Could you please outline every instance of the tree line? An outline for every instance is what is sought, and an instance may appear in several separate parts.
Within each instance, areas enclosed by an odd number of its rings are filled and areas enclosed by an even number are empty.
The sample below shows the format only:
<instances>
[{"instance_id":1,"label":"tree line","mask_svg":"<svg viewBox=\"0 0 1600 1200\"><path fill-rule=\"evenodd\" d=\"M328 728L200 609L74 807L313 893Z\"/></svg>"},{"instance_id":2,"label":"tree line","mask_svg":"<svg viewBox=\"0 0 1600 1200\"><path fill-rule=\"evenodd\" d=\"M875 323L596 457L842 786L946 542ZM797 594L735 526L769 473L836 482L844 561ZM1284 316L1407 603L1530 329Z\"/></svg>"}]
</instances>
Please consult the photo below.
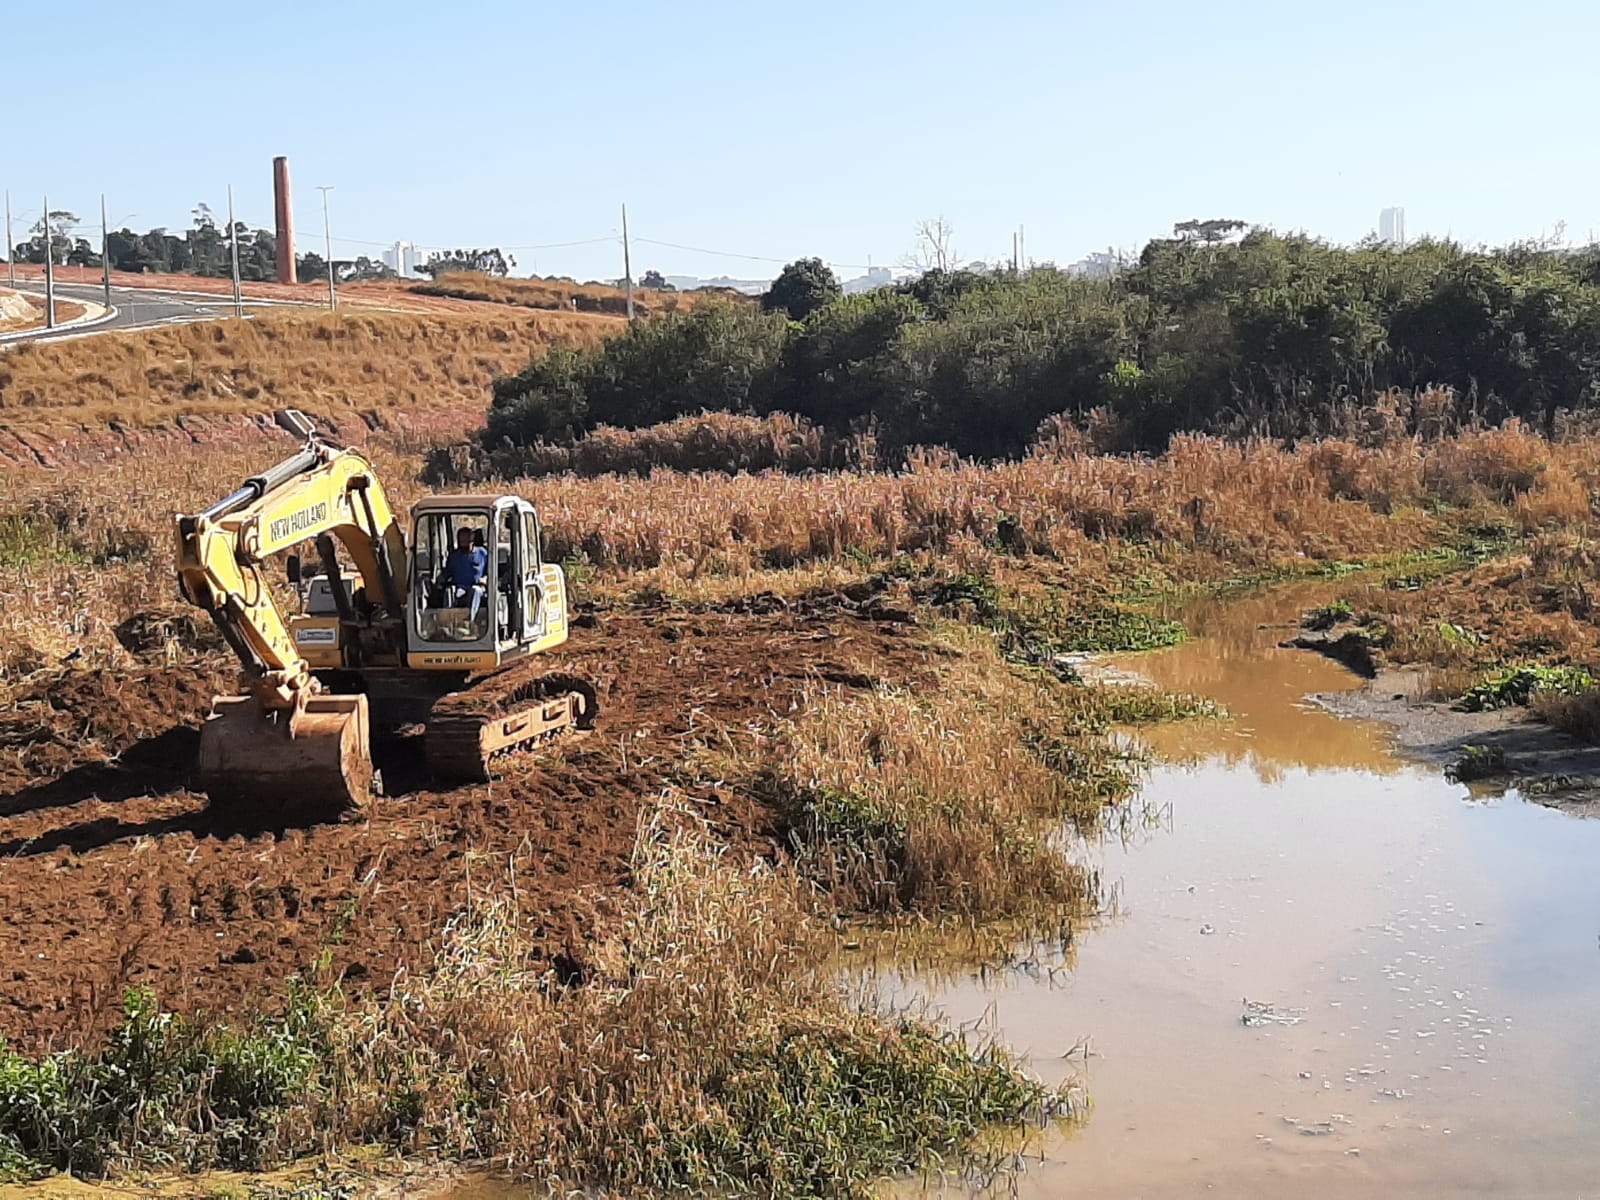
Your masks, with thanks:
<instances>
[{"instance_id":1,"label":"tree line","mask_svg":"<svg viewBox=\"0 0 1600 1200\"><path fill-rule=\"evenodd\" d=\"M1600 398L1600 246L1569 250L1532 244L1476 252L1450 242L1423 241L1402 249L1370 242L1351 249L1258 229L1230 242L1236 222L1186 222L1108 277L1088 278L1053 269L930 270L914 280L864 295L842 296L830 270L816 259L790 264L758 305L725 304L653 317L590 350L552 352L495 385L484 438L489 445L569 441L600 424L635 428L701 410L796 413L837 432L872 429L883 448L939 443L978 457L1010 455L1025 449L1044 419L1060 414L1110 430L1121 449L1159 449L1178 430L1279 438L1324 434L1392 389L1453 388L1464 418L1498 421L1513 415L1549 428L1562 410L1592 409Z\"/></svg>"},{"instance_id":2,"label":"tree line","mask_svg":"<svg viewBox=\"0 0 1600 1200\"><path fill-rule=\"evenodd\" d=\"M42 265L48 254L56 264L98 268L107 257L114 271L224 277L232 275L230 233L226 222L219 225L209 206L200 202L192 211L192 226L178 233L161 226L141 233L125 228L107 231L103 258L98 235L91 240L75 233L83 225L78 215L68 210L54 210L33 225L27 238L10 249L14 262ZM245 282L275 280L277 241L273 231L235 222L232 233L237 237L240 276ZM417 269L433 277L447 271L468 270L504 276L516 262L496 248L435 251ZM381 260L362 255L349 259L335 258L334 267L339 282L395 278L397 273ZM297 277L302 283L328 279L329 265L321 253L310 251L296 255Z\"/></svg>"}]
</instances>

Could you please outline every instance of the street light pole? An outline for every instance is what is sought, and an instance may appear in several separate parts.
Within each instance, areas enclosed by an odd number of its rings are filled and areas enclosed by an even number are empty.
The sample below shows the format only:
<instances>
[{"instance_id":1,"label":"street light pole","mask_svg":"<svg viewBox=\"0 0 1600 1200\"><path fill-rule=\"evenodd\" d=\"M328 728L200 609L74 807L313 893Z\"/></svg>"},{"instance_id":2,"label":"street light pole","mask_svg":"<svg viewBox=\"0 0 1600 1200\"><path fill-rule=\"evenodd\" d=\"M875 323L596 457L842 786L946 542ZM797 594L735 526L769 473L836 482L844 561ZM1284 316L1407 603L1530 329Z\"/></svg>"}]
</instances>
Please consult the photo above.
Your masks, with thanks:
<instances>
[{"instance_id":1,"label":"street light pole","mask_svg":"<svg viewBox=\"0 0 1600 1200\"><path fill-rule=\"evenodd\" d=\"M46 329L53 329L56 323L55 316L53 254L49 217L50 213L47 194L44 198L42 222L45 255L46 311Z\"/></svg>"},{"instance_id":2,"label":"street light pole","mask_svg":"<svg viewBox=\"0 0 1600 1200\"><path fill-rule=\"evenodd\" d=\"M101 202L102 216L102 258L105 307L109 311L112 306L111 289L111 268L109 254L109 240L105 196L102 192Z\"/></svg>"},{"instance_id":3,"label":"street light pole","mask_svg":"<svg viewBox=\"0 0 1600 1200\"><path fill-rule=\"evenodd\" d=\"M15 244L13 238L13 231L9 189L5 194L6 224L6 241L5 252L7 264L8 287L15 288Z\"/></svg>"},{"instance_id":4,"label":"street light pole","mask_svg":"<svg viewBox=\"0 0 1600 1200\"><path fill-rule=\"evenodd\" d=\"M327 192L333 189L331 185L317 187L322 194L325 229L325 241L329 288L329 305L331 310L336 309L336 297L335 293L334 268L331 245L331 226L329 220L328 201Z\"/></svg>"},{"instance_id":5,"label":"street light pole","mask_svg":"<svg viewBox=\"0 0 1600 1200\"><path fill-rule=\"evenodd\" d=\"M236 318L242 319L243 315L237 233L234 211L231 183L227 188L228 215L230 238L231 269L235 311Z\"/></svg>"},{"instance_id":6,"label":"street light pole","mask_svg":"<svg viewBox=\"0 0 1600 1200\"><path fill-rule=\"evenodd\" d=\"M633 283L631 275L631 262L628 232L626 205L622 204L622 235L624 255L627 319L631 325L635 314L633 292Z\"/></svg>"}]
</instances>

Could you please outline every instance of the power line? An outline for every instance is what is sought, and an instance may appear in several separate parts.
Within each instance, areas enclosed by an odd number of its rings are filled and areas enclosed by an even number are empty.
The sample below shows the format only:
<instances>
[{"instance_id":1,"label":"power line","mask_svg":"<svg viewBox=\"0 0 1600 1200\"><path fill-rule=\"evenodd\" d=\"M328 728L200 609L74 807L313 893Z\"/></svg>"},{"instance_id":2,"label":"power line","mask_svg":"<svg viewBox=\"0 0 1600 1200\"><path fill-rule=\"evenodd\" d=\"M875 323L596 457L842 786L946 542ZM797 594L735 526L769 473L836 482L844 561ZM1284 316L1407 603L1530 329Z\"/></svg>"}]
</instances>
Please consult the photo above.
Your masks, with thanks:
<instances>
[{"instance_id":1,"label":"power line","mask_svg":"<svg viewBox=\"0 0 1600 1200\"><path fill-rule=\"evenodd\" d=\"M713 256L786 265L790 259L717 250L644 237L635 237L633 241L664 247ZM871 269L871 264L857 264L838 262L831 262L833 266L864 270Z\"/></svg>"},{"instance_id":2,"label":"power line","mask_svg":"<svg viewBox=\"0 0 1600 1200\"><path fill-rule=\"evenodd\" d=\"M713 257L785 266L792 259L724 250L635 235L632 240L637 243ZM602 236L550 242L503 245L498 248L506 252L537 251L617 244L621 238L614 233ZM341 235L330 240L336 245L354 247L369 247L388 250L405 239L378 240ZM409 243L420 250L443 251L470 244L470 240L466 242ZM851 263L826 260L834 267L855 270L873 270L874 263ZM259 231L272 232L276 225L271 222L252 222L246 219L242 224ZM92 229L91 222L81 221L62 227L64 232ZM175 231L171 227L162 226L151 229L162 228L168 236L181 237L190 231L186 229ZM25 211L14 215L19 222L31 215Z\"/></svg>"}]
</instances>

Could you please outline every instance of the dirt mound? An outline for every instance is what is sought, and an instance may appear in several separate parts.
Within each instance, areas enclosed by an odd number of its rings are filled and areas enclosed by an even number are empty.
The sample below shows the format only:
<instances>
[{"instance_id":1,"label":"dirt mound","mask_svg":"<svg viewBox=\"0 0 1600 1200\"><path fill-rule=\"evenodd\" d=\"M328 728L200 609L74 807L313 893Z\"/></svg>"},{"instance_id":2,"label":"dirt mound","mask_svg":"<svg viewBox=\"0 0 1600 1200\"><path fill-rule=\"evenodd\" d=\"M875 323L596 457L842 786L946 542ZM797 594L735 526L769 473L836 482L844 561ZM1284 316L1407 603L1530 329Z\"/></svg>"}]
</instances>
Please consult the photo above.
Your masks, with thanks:
<instances>
[{"instance_id":1,"label":"dirt mound","mask_svg":"<svg viewBox=\"0 0 1600 1200\"><path fill-rule=\"evenodd\" d=\"M1377 675L1380 666L1379 645L1367 631L1356 629L1348 629L1341 632L1311 632L1298 635L1281 643L1279 647L1310 650L1336 660L1364 678L1371 679Z\"/></svg>"},{"instance_id":2,"label":"dirt mound","mask_svg":"<svg viewBox=\"0 0 1600 1200\"><path fill-rule=\"evenodd\" d=\"M226 673L215 669L176 671L143 670L125 675L104 668L85 671L62 669L30 675L5 711L0 711L0 787L16 789L39 779L122 755L143 741L177 728L195 729L209 710L213 696L226 685ZM0 792L0 814L6 813L12 796Z\"/></svg>"},{"instance_id":3,"label":"dirt mound","mask_svg":"<svg viewBox=\"0 0 1600 1200\"><path fill-rule=\"evenodd\" d=\"M171 651L191 655L224 650L225 645L213 622L193 608L172 608L139 611L117 625L114 630L115 639L130 653L143 658L166 658Z\"/></svg>"},{"instance_id":4,"label":"dirt mound","mask_svg":"<svg viewBox=\"0 0 1600 1200\"><path fill-rule=\"evenodd\" d=\"M804 687L829 673L901 681L924 676L929 656L901 625L868 623L844 612L750 614L666 611L599 614L548 667L608 679L597 728L496 764L502 775L492 783L438 791L426 780L420 736L400 737L376 747L389 795L376 800L362 822L246 836L217 828L206 817L203 798L185 789L199 721L218 682L185 671L55 672L30 690L21 724L79 741L54 746L66 756L50 768L0 774L0 905L0 1036L34 1046L73 1040L107 1024L125 985L148 982L168 1005L217 1011L267 1007L282 999L283 981L326 952L350 989L385 988L398 971L427 965L435 932L487 878L514 882L524 911L539 914L543 954L580 975L630 879L630 856L640 813L679 777L688 744L726 737L741 739L791 711ZM768 800L729 784L692 789L698 807L731 843L749 853L774 853L780 827Z\"/></svg>"}]
</instances>

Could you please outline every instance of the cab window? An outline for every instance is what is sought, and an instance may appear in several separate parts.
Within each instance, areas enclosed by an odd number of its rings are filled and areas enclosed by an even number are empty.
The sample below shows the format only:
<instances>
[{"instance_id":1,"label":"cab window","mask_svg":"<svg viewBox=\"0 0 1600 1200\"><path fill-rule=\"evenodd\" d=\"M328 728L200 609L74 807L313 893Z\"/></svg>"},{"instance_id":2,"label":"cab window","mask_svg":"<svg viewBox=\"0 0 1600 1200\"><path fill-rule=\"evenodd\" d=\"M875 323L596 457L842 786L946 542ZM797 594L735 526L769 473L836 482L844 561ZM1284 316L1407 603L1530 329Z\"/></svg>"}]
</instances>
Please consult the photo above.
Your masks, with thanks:
<instances>
[{"instance_id":1,"label":"cab window","mask_svg":"<svg viewBox=\"0 0 1600 1200\"><path fill-rule=\"evenodd\" d=\"M490 594L494 573L487 543L488 515L483 513L427 513L418 521L413 552L413 607L416 632L424 641L448 643L477 642L487 637L495 605Z\"/></svg>"}]
</instances>

